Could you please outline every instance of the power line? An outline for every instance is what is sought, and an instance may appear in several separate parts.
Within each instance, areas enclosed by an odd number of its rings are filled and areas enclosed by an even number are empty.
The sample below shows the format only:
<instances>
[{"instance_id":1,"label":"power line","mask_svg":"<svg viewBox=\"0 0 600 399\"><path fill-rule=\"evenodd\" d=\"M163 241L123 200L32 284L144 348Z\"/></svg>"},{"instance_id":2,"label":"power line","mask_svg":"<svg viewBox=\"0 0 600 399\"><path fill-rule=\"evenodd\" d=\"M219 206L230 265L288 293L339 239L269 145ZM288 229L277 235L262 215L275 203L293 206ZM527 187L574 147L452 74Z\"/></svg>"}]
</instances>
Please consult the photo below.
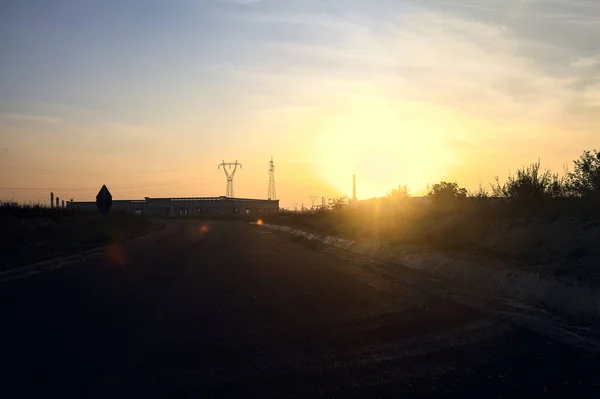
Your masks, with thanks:
<instances>
[{"instance_id":1,"label":"power line","mask_svg":"<svg viewBox=\"0 0 600 399\"><path fill-rule=\"evenodd\" d=\"M42 188L22 187L0 187L0 190L26 191L61 191L59 190L66 191L86 191L97 190L97 187L96 189L84 188Z\"/></svg>"},{"instance_id":2,"label":"power line","mask_svg":"<svg viewBox=\"0 0 600 399\"><path fill-rule=\"evenodd\" d=\"M101 174L106 174L106 171L99 171L83 172L73 171L57 170L42 168L35 168L23 167L21 168L0 168L0 172L28 172L41 174L60 175L78 175L85 176ZM190 169L190 167L180 167L182 168L177 168L158 170L127 171L123 171L113 172L123 175L152 174L155 174L173 172L177 171Z\"/></svg>"},{"instance_id":3,"label":"power line","mask_svg":"<svg viewBox=\"0 0 600 399\"><path fill-rule=\"evenodd\" d=\"M188 177L182 179L176 180L172 180L148 182L132 185L111 185L111 188L137 188L149 186L163 186L176 184L184 182L195 181L201 179L198 177Z\"/></svg>"},{"instance_id":4,"label":"power line","mask_svg":"<svg viewBox=\"0 0 600 399\"><path fill-rule=\"evenodd\" d=\"M148 182L139 184L131 185L112 185L111 188L116 189L130 189L150 187L157 187L164 188L178 185L181 183L193 181L199 179L197 176L188 178L177 180L153 182ZM0 187L0 190L27 191L91 191L98 190L98 188L80 188L82 187L74 188L49 188L27 187ZM182 187L193 186L191 185L186 185Z\"/></svg>"}]
</instances>

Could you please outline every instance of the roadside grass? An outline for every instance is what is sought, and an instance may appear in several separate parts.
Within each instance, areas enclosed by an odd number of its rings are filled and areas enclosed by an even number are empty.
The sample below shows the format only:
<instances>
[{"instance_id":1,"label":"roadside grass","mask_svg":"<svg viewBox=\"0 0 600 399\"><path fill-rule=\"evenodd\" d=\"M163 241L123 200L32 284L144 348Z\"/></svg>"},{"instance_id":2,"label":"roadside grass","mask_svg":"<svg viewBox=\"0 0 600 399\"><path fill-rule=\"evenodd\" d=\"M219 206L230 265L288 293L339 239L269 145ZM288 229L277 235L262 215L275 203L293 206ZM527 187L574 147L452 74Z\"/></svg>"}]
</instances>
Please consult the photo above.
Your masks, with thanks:
<instances>
[{"instance_id":1,"label":"roadside grass","mask_svg":"<svg viewBox=\"0 0 600 399\"><path fill-rule=\"evenodd\" d=\"M423 203L407 200L397 203L385 197L363 206L310 212L283 212L259 216L266 223L285 225L317 234L336 236L363 242L370 242L398 247L411 247L418 250L461 252L502 259L547 264L552 263L569 264L600 258L600 208L596 203L580 198L550 198L531 206L506 199L482 199L470 198L445 204Z\"/></svg>"},{"instance_id":2,"label":"roadside grass","mask_svg":"<svg viewBox=\"0 0 600 399\"><path fill-rule=\"evenodd\" d=\"M51 208L38 204L19 204L11 202L1 202L0 207L0 271L28 264L74 253L111 243L118 242L162 228L161 224L137 215L120 212L110 212L105 218L95 211L75 211L59 208Z\"/></svg>"}]
</instances>

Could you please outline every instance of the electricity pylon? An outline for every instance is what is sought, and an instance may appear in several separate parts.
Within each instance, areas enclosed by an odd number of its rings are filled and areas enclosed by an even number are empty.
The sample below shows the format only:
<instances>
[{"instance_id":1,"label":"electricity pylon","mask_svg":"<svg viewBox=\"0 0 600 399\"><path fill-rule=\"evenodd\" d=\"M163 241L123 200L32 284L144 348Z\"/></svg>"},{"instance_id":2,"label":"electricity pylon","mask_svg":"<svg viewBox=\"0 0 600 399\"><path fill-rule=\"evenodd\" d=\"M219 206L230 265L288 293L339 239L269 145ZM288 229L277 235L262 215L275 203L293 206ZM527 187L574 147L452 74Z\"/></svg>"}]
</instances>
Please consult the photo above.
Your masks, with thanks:
<instances>
[{"instance_id":1,"label":"electricity pylon","mask_svg":"<svg viewBox=\"0 0 600 399\"><path fill-rule=\"evenodd\" d=\"M226 197L233 198L234 196L234 192L233 181L238 165L241 169L243 164L239 164L237 160L235 162L231 162L227 163L224 161L218 165L219 169L222 167L225 173L227 181ZM228 172L227 167L230 167ZM233 170L231 170L232 168L233 166Z\"/></svg>"},{"instance_id":2,"label":"electricity pylon","mask_svg":"<svg viewBox=\"0 0 600 399\"><path fill-rule=\"evenodd\" d=\"M312 204L311 209L312 210L316 209L315 208L315 205L317 197L318 196L310 196Z\"/></svg>"},{"instance_id":3,"label":"electricity pylon","mask_svg":"<svg viewBox=\"0 0 600 399\"><path fill-rule=\"evenodd\" d=\"M275 175L274 176L275 171L275 168L273 160L273 157L271 157L269 172L269 177L268 196L268 200L276 200Z\"/></svg>"}]
</instances>

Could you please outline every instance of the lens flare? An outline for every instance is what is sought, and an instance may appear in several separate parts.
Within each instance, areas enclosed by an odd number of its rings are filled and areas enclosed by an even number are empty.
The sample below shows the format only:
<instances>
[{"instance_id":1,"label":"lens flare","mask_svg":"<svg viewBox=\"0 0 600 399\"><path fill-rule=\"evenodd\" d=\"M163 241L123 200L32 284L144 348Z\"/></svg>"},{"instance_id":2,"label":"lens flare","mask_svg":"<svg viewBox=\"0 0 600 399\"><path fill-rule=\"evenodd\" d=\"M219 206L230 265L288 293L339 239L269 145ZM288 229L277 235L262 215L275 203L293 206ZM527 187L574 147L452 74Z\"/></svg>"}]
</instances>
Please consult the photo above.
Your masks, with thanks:
<instances>
[{"instance_id":1,"label":"lens flare","mask_svg":"<svg viewBox=\"0 0 600 399\"><path fill-rule=\"evenodd\" d=\"M123 246L119 243L111 243L106 248L106 254L109 261L119 266L124 266L127 262L125 254L123 250Z\"/></svg>"}]
</instances>

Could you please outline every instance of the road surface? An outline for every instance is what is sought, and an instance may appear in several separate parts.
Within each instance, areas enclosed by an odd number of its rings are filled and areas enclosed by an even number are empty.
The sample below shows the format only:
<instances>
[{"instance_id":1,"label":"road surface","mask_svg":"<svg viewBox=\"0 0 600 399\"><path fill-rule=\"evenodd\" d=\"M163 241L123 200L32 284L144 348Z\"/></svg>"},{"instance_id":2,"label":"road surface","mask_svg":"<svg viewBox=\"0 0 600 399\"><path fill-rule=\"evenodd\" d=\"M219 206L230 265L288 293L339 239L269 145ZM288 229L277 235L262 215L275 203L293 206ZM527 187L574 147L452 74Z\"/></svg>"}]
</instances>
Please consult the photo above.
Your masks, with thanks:
<instances>
[{"instance_id":1,"label":"road surface","mask_svg":"<svg viewBox=\"0 0 600 399\"><path fill-rule=\"evenodd\" d=\"M473 397L507 398L600 397L600 362L597 356L481 312L390 279L361 262L352 262L256 227L238 223L190 221L174 221L163 231L129 243L117 245L50 272L0 281L0 298L3 377L0 387L2 398L34 396L107 398L132 397L414 397L422 398Z\"/></svg>"}]
</instances>

